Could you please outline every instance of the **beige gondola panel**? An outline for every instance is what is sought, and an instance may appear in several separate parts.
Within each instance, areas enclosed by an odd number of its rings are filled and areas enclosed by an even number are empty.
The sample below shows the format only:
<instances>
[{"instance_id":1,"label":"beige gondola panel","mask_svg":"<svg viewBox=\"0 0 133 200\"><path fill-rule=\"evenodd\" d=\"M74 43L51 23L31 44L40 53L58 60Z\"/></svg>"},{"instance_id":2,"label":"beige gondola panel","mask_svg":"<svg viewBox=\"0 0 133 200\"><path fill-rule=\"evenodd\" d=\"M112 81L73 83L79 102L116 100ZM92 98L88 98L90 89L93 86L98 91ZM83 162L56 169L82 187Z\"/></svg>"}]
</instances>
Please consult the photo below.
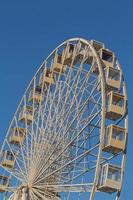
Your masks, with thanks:
<instances>
[{"instance_id":1,"label":"beige gondola panel","mask_svg":"<svg viewBox=\"0 0 133 200\"><path fill-rule=\"evenodd\" d=\"M115 92L119 91L121 84L121 74L120 70L110 67L106 67L104 70L105 80L105 86L106 92L114 91ZM101 90L101 87L100 84L98 90Z\"/></svg>"},{"instance_id":2,"label":"beige gondola panel","mask_svg":"<svg viewBox=\"0 0 133 200\"><path fill-rule=\"evenodd\" d=\"M18 129L16 126L14 129L13 127L11 134L9 138L9 142L13 144L20 145L23 143L25 135L26 132L24 128L22 128L18 127Z\"/></svg>"},{"instance_id":3,"label":"beige gondola panel","mask_svg":"<svg viewBox=\"0 0 133 200\"><path fill-rule=\"evenodd\" d=\"M105 67L113 67L114 63L114 57L115 59L114 53L106 49L103 48L99 50L99 55L103 65L103 69Z\"/></svg>"},{"instance_id":4,"label":"beige gondola panel","mask_svg":"<svg viewBox=\"0 0 133 200\"><path fill-rule=\"evenodd\" d=\"M110 164L106 164L102 166L99 182L98 189L99 191L109 193L113 193L120 190L121 186L121 168L117 166Z\"/></svg>"},{"instance_id":5,"label":"beige gondola panel","mask_svg":"<svg viewBox=\"0 0 133 200\"><path fill-rule=\"evenodd\" d=\"M25 106L27 107L24 106L21 111L19 115L19 121L23 123L27 123L29 126L33 121L33 108L30 106Z\"/></svg>"},{"instance_id":6,"label":"beige gondola panel","mask_svg":"<svg viewBox=\"0 0 133 200\"><path fill-rule=\"evenodd\" d=\"M115 57L114 53L113 53L110 51L106 49L102 48L101 47L97 53L99 54L99 56L103 70L105 68L111 67L112 69L114 66L114 61ZM99 74L99 70L97 62L95 63L97 64L94 63L93 73L98 74Z\"/></svg>"},{"instance_id":7,"label":"beige gondola panel","mask_svg":"<svg viewBox=\"0 0 133 200\"><path fill-rule=\"evenodd\" d=\"M104 44L100 42L95 40L91 40L90 42L92 46L93 44L94 49L98 52L99 50L104 48Z\"/></svg>"},{"instance_id":8,"label":"beige gondola panel","mask_svg":"<svg viewBox=\"0 0 133 200\"><path fill-rule=\"evenodd\" d=\"M34 101L38 103L41 101L41 87L40 86L36 86L34 90L34 88L32 88L29 94L29 102L33 102Z\"/></svg>"},{"instance_id":9,"label":"beige gondola panel","mask_svg":"<svg viewBox=\"0 0 133 200\"><path fill-rule=\"evenodd\" d=\"M106 117L107 118L111 120L116 120L120 118L125 114L126 106L126 99L124 95L123 95L112 91L108 93L107 96L107 100L108 98L107 102Z\"/></svg>"},{"instance_id":10,"label":"beige gondola panel","mask_svg":"<svg viewBox=\"0 0 133 200\"><path fill-rule=\"evenodd\" d=\"M126 129L121 127L120 126L111 124L112 125L109 125L106 129L105 133L104 144L103 151L110 152L108 153L116 154L120 152L120 151L124 151L126 146Z\"/></svg>"},{"instance_id":11,"label":"beige gondola panel","mask_svg":"<svg viewBox=\"0 0 133 200\"><path fill-rule=\"evenodd\" d=\"M13 156L12 152L8 151L4 151L3 154L2 164L1 162L2 166L9 168L13 168L15 164L15 158L16 160L15 155L15 153Z\"/></svg>"},{"instance_id":12,"label":"beige gondola panel","mask_svg":"<svg viewBox=\"0 0 133 200\"><path fill-rule=\"evenodd\" d=\"M9 177L1 175L0 178L0 192L5 192L6 191L6 187L10 186L9 185ZM5 188L4 189L4 187L5 187Z\"/></svg>"},{"instance_id":13,"label":"beige gondola panel","mask_svg":"<svg viewBox=\"0 0 133 200\"><path fill-rule=\"evenodd\" d=\"M66 65L63 64L64 56L63 58L63 54L64 53L55 55L55 57L53 61L52 68L53 72L58 74L61 73L63 74L64 73L66 69Z\"/></svg>"},{"instance_id":14,"label":"beige gondola panel","mask_svg":"<svg viewBox=\"0 0 133 200\"><path fill-rule=\"evenodd\" d=\"M106 67L104 71L105 71L106 86L106 90L110 91L112 91L110 90L117 91L120 89L121 81L121 73L119 69L117 69L110 67Z\"/></svg>"},{"instance_id":15,"label":"beige gondola panel","mask_svg":"<svg viewBox=\"0 0 133 200\"><path fill-rule=\"evenodd\" d=\"M74 48L75 48L73 44L68 44L64 50L63 52L64 56L64 65L70 66L72 63L73 58Z\"/></svg>"},{"instance_id":16,"label":"beige gondola panel","mask_svg":"<svg viewBox=\"0 0 133 200\"><path fill-rule=\"evenodd\" d=\"M50 85L54 84L54 76L51 70L47 68L46 68L42 74L41 74L39 82L39 83L42 88L42 84Z\"/></svg>"}]
</instances>

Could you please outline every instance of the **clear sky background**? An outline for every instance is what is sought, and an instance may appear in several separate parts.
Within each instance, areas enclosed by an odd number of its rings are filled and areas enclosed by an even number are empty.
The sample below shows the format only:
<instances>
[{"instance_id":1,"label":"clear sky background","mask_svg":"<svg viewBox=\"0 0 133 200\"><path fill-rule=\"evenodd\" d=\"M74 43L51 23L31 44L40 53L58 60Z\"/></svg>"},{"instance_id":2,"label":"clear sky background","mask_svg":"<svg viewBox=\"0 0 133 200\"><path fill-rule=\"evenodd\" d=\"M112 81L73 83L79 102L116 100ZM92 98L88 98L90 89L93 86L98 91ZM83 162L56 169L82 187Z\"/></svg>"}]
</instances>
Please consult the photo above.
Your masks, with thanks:
<instances>
[{"instance_id":1,"label":"clear sky background","mask_svg":"<svg viewBox=\"0 0 133 200\"><path fill-rule=\"evenodd\" d=\"M41 63L56 46L66 39L73 37L80 37L88 39L95 39L103 42L111 49L116 52L116 54L122 66L123 72L127 86L129 107L129 130L128 151L125 176L121 200L133 200L133 122L132 124L133 116L133 39L133 0L73 0L24 0L20 1L16 0L4 1L0 0L0 143L4 139L8 126L27 85L30 80Z\"/></svg>"}]
</instances>

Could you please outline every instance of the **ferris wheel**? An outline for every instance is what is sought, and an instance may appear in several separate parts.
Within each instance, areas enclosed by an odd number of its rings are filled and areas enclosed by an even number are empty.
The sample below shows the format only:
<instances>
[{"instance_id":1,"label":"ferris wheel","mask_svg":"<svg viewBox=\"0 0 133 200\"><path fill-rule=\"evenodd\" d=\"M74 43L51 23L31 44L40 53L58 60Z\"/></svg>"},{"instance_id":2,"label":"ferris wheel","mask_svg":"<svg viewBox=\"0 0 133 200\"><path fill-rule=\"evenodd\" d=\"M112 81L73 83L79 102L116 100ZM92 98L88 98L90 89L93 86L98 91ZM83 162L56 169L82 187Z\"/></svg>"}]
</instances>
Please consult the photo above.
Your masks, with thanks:
<instances>
[{"instance_id":1,"label":"ferris wheel","mask_svg":"<svg viewBox=\"0 0 133 200\"><path fill-rule=\"evenodd\" d=\"M64 42L53 51L42 64L30 82L26 90L14 115L2 145L0 152L0 199L17 200L88 200L113 199L120 200L126 155L128 121L127 106L127 99L125 83L120 65L114 53L105 47L103 43L93 40L89 41L81 38L73 38Z\"/></svg>"}]
</instances>

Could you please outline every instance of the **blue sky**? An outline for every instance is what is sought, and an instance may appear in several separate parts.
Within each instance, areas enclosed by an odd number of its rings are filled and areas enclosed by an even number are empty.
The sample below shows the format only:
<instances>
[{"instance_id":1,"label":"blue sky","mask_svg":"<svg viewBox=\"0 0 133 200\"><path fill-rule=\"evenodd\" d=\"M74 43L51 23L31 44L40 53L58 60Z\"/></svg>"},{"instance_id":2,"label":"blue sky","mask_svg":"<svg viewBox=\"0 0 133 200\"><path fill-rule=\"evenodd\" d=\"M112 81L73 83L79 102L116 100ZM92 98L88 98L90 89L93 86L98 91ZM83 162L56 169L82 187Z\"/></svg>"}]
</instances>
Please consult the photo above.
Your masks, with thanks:
<instances>
[{"instance_id":1,"label":"blue sky","mask_svg":"<svg viewBox=\"0 0 133 200\"><path fill-rule=\"evenodd\" d=\"M52 0L33 0L25 1L27 0L19 1L15 0L9 1L4 1L0 0L0 89L1 93L0 98L0 142L2 142L7 129L13 114L15 111L21 97L28 83L41 63L50 52L54 48L60 43L65 40L72 37L82 37L88 39L95 39L103 42L111 49L116 52L116 54L122 66L123 72L127 86L129 106L129 131L128 152L123 189L121 200L129 200L133 199L133 156L132 158L133 147L132 143L133 139L133 125L131 121L133 118L133 109L132 105L133 99L133 39L133 0L114 0L110 1L104 0L97 1L83 0Z\"/></svg>"}]
</instances>

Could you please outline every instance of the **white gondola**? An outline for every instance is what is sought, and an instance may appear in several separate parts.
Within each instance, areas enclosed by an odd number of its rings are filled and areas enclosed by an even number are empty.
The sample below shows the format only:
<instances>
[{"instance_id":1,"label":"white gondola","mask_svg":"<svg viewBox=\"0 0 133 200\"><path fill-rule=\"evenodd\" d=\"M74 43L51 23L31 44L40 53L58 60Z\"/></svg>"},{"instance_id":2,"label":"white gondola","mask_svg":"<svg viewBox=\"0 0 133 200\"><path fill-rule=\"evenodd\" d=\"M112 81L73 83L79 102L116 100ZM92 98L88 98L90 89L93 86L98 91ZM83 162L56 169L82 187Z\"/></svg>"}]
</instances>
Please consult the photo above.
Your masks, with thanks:
<instances>
[{"instance_id":1,"label":"white gondola","mask_svg":"<svg viewBox=\"0 0 133 200\"><path fill-rule=\"evenodd\" d=\"M119 151L124 151L126 146L126 129L116 125L115 125L112 124L108 126L105 132L104 144L103 151L104 151L115 154L121 152Z\"/></svg>"},{"instance_id":2,"label":"white gondola","mask_svg":"<svg viewBox=\"0 0 133 200\"><path fill-rule=\"evenodd\" d=\"M126 106L126 100L124 95L123 95L112 91L108 93L107 98L107 103L106 118L113 120L116 120L120 118L125 114Z\"/></svg>"},{"instance_id":3,"label":"white gondola","mask_svg":"<svg viewBox=\"0 0 133 200\"><path fill-rule=\"evenodd\" d=\"M120 190L121 186L121 168L117 166L110 164L106 164L102 166L101 171L99 182L98 189L99 191L109 193L113 193Z\"/></svg>"}]
</instances>

